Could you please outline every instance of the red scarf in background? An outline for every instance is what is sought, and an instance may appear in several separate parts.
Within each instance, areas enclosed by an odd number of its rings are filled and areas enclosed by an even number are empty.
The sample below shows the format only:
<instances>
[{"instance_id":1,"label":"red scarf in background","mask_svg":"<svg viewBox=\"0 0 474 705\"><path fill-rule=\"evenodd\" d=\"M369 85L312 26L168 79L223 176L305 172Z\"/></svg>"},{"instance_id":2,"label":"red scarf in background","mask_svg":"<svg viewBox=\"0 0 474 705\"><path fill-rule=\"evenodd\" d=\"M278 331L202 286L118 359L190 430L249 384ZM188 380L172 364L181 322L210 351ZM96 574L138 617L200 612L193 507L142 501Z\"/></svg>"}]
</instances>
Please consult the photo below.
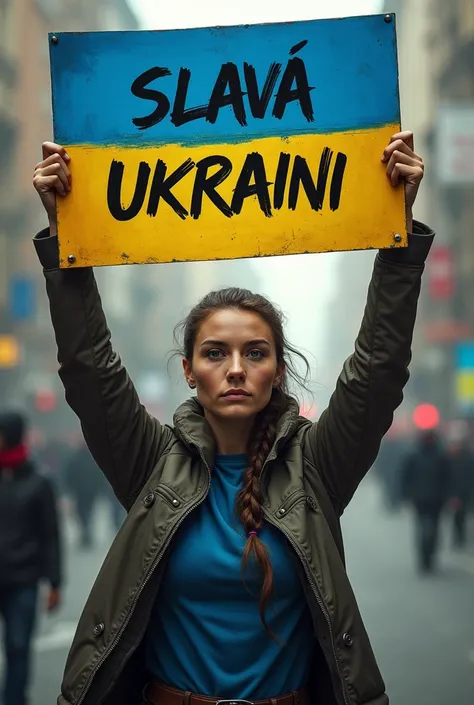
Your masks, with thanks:
<instances>
[{"instance_id":1,"label":"red scarf in background","mask_svg":"<svg viewBox=\"0 0 474 705\"><path fill-rule=\"evenodd\" d=\"M27 447L25 443L11 448L0 451L0 468L4 468L15 469L25 463L28 458L28 452Z\"/></svg>"}]
</instances>

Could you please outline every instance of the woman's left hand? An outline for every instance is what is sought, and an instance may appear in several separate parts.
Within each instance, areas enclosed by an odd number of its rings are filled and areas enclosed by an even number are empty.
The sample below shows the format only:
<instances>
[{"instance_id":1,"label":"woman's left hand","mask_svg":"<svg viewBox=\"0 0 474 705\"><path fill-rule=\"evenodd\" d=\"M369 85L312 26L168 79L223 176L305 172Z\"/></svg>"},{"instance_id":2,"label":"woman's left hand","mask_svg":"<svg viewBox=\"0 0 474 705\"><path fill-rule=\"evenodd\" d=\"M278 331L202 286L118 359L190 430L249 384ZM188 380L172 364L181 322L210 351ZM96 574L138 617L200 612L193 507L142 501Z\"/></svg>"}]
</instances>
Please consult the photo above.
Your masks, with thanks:
<instances>
[{"instance_id":1,"label":"woman's left hand","mask_svg":"<svg viewBox=\"0 0 474 705\"><path fill-rule=\"evenodd\" d=\"M412 228L412 208L416 198L420 184L424 175L424 166L423 159L414 152L414 137L412 132L408 131L403 131L392 136L388 145L383 153L382 161L387 164L386 172L391 181L392 186L397 186L402 179L405 184L405 195L407 222L407 227L410 232Z\"/></svg>"}]
</instances>

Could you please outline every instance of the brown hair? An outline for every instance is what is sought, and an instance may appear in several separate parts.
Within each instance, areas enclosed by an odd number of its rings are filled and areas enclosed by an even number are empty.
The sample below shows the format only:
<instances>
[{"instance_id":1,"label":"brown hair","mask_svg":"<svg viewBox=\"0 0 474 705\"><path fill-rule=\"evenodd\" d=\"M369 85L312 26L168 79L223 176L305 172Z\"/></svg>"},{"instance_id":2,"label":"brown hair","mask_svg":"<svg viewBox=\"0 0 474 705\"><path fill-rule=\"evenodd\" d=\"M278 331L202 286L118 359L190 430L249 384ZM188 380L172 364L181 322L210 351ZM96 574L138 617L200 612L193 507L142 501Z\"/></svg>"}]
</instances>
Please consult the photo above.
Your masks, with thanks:
<instances>
[{"instance_id":1,"label":"brown hair","mask_svg":"<svg viewBox=\"0 0 474 705\"><path fill-rule=\"evenodd\" d=\"M226 288L209 293L193 308L185 319L175 329L175 339L182 338L180 353L188 360L192 360L195 340L200 325L214 312L222 309L233 308L256 313L262 317L271 328L276 350L277 364L285 363L285 370L278 388L274 388L269 404L258 414L252 436L249 452L249 464L245 472L243 485L237 497L236 509L239 513L245 531L248 536L242 558L242 573L253 555L263 575L263 582L259 603L260 617L265 628L272 637L276 638L269 627L265 617L265 610L271 596L273 583L273 571L267 548L257 535L264 521L259 480L262 469L276 438L278 422L288 405L289 378L305 389L310 370L307 358L287 341L284 331L284 314L264 296L239 288ZM296 356L303 362L304 374L299 373L292 356Z\"/></svg>"}]
</instances>

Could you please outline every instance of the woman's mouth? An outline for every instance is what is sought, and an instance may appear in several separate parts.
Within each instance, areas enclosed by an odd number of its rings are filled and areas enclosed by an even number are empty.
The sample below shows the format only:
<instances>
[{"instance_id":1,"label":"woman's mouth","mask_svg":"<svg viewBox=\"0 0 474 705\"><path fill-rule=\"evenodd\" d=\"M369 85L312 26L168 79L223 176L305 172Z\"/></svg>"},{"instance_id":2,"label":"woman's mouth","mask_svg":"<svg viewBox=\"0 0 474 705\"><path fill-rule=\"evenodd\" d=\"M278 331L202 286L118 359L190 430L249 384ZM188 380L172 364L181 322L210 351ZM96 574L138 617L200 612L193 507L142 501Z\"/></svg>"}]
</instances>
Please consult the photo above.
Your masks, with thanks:
<instances>
[{"instance_id":1,"label":"woman's mouth","mask_svg":"<svg viewBox=\"0 0 474 705\"><path fill-rule=\"evenodd\" d=\"M232 389L225 392L222 396L226 399L232 401L240 401L250 397L250 393L244 390L240 389Z\"/></svg>"}]
</instances>

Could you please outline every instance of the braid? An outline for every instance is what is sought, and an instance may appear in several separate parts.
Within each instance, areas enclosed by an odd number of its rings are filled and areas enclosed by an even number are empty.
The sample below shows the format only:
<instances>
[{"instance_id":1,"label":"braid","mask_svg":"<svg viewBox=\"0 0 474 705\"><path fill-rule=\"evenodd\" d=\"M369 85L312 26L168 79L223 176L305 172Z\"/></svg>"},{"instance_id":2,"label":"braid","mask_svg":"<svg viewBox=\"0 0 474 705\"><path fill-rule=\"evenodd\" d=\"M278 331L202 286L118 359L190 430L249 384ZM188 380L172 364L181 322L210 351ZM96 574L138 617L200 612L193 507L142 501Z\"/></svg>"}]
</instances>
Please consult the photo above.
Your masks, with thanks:
<instances>
[{"instance_id":1,"label":"braid","mask_svg":"<svg viewBox=\"0 0 474 705\"><path fill-rule=\"evenodd\" d=\"M242 573L253 555L263 575L263 582L259 604L259 611L262 622L266 630L271 637L278 640L268 625L265 615L265 610L271 596L273 581L273 571L267 548L258 535L264 520L259 479L263 466L276 439L277 423L286 407L286 396L280 389L275 389L269 403L257 418L250 454L250 461L245 473L243 486L237 497L237 506L240 511L240 517L248 538L245 546L242 558Z\"/></svg>"}]
</instances>

